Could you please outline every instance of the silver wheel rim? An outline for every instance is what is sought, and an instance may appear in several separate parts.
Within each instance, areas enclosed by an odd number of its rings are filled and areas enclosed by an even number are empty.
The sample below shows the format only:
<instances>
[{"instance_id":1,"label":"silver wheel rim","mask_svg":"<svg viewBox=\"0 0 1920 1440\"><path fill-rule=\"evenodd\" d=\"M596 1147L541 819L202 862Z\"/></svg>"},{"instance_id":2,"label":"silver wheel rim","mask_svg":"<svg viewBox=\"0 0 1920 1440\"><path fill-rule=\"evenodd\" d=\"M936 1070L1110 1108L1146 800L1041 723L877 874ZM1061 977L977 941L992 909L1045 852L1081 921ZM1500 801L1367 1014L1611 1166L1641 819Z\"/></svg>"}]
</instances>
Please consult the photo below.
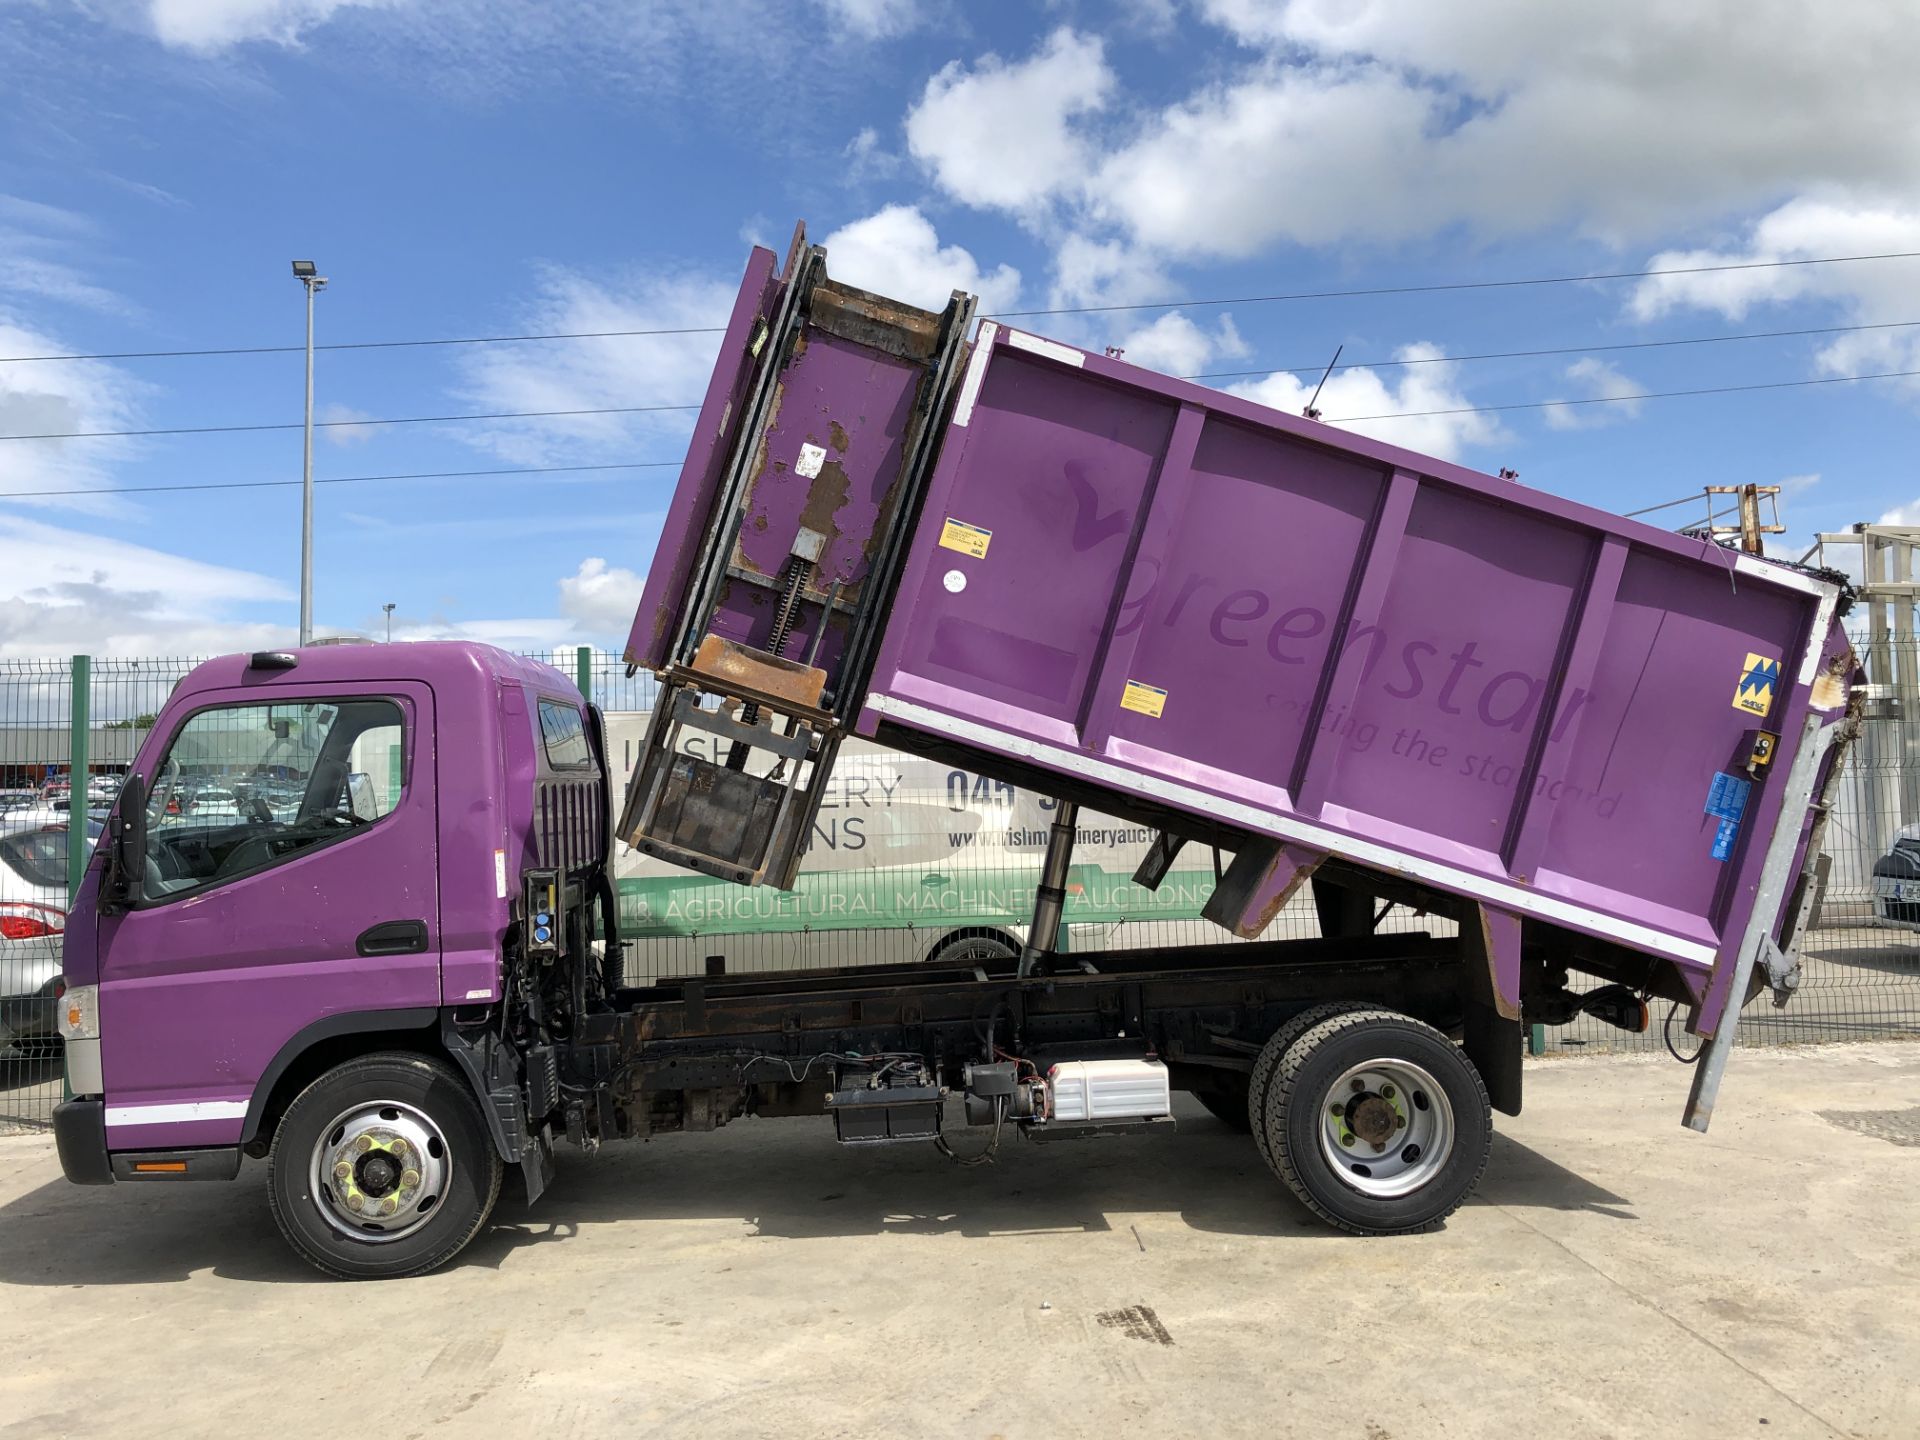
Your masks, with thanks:
<instances>
[{"instance_id":1,"label":"silver wheel rim","mask_svg":"<svg viewBox=\"0 0 1920 1440\"><path fill-rule=\"evenodd\" d=\"M333 1229L363 1243L389 1243L403 1238L425 1225L444 1201L452 1169L451 1151L439 1126L412 1105L391 1101L360 1104L342 1112L323 1130L313 1150L310 1167L311 1192L322 1215Z\"/></svg>"},{"instance_id":2,"label":"silver wheel rim","mask_svg":"<svg viewBox=\"0 0 1920 1440\"><path fill-rule=\"evenodd\" d=\"M1448 1162L1456 1135L1453 1111L1444 1090L1427 1070L1406 1060L1381 1058L1364 1062L1346 1069L1324 1093L1319 1106L1318 1129L1323 1157L1345 1184L1371 1198L1390 1199L1409 1195L1435 1178Z\"/></svg>"}]
</instances>

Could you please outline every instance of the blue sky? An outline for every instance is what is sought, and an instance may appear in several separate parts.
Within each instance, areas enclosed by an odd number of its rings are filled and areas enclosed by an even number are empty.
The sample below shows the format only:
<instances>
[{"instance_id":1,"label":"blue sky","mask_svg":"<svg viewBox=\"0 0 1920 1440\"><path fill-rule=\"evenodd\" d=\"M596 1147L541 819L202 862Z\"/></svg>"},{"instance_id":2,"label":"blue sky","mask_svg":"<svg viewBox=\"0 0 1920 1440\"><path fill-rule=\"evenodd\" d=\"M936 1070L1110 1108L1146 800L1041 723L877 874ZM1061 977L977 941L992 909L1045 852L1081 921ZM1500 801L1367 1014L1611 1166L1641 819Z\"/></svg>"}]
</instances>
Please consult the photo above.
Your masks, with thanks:
<instances>
[{"instance_id":1,"label":"blue sky","mask_svg":"<svg viewBox=\"0 0 1920 1440\"><path fill-rule=\"evenodd\" d=\"M962 285L993 310L1090 306L1920 250L1920 17L1907 6L1714 1L1543 6L1531 0L1183 0L978 6L886 0L505 4L484 0L104 0L79 6L0 0L0 356L298 344L303 302L287 261L311 255L333 282L317 303L322 342L701 326L722 320L752 241L780 247L802 217L839 277L928 305ZM1057 315L1021 324L1175 373L1248 372L1219 382L1295 410L1314 381L1279 367L1522 350L1566 354L1341 370L1320 401L1329 419L1919 369L1920 259L1546 287ZM286 642L296 618L298 487L87 495L98 488L298 481L301 436L284 432L0 443L0 492L56 492L0 501L0 653L194 653ZM397 638L461 634L529 648L622 638L676 473L667 468L329 485L318 489L316 614L321 633L379 633L391 601ZM1793 550L1814 530L1920 512L1920 381L1908 378L1718 396L1364 422L1372 433L1617 510L1673 499L1705 483L1782 483ZM715 339L687 336L322 353L316 400L323 420L685 404L700 399ZM0 364L0 435L298 421L298 354ZM688 416L673 412L559 420L334 428L315 443L320 477L676 460ZM1847 325L1847 333L1623 350L1650 341Z\"/></svg>"}]
</instances>

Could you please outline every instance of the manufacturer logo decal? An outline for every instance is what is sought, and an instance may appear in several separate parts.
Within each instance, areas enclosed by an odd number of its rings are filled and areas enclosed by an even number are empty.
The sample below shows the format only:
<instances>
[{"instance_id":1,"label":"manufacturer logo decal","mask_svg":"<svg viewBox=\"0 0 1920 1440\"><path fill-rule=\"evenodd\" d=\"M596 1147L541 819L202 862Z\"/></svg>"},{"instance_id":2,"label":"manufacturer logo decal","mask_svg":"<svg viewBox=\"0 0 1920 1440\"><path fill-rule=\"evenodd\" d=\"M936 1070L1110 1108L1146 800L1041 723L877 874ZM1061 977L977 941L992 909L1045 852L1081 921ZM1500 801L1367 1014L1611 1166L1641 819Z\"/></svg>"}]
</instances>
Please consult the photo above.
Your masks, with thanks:
<instances>
[{"instance_id":1,"label":"manufacturer logo decal","mask_svg":"<svg viewBox=\"0 0 1920 1440\"><path fill-rule=\"evenodd\" d=\"M1732 705L1735 709L1761 717L1769 715L1780 673L1781 660L1754 653L1747 653Z\"/></svg>"}]
</instances>

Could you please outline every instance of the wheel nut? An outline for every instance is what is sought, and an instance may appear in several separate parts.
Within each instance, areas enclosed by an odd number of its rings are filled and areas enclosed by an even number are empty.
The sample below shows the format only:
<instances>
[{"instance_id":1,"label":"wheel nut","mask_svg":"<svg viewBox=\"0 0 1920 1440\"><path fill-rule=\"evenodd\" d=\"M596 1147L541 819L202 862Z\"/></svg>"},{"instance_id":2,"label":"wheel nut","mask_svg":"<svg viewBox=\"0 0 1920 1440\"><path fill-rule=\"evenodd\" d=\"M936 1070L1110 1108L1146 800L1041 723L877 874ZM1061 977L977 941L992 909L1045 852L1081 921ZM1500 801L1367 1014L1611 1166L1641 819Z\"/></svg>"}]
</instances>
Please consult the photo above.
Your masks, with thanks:
<instances>
[{"instance_id":1,"label":"wheel nut","mask_svg":"<svg viewBox=\"0 0 1920 1440\"><path fill-rule=\"evenodd\" d=\"M1335 1117L1340 1117L1344 1115L1344 1105L1339 1102L1335 1102L1329 1106L1330 1114Z\"/></svg>"},{"instance_id":2,"label":"wheel nut","mask_svg":"<svg viewBox=\"0 0 1920 1440\"><path fill-rule=\"evenodd\" d=\"M1394 1098L1395 1092L1394 1087L1390 1084L1383 1084L1380 1089L1380 1093L1383 1098L1390 1100Z\"/></svg>"},{"instance_id":3,"label":"wheel nut","mask_svg":"<svg viewBox=\"0 0 1920 1440\"><path fill-rule=\"evenodd\" d=\"M1363 1092L1364 1088L1364 1082L1359 1078L1355 1078L1350 1083L1350 1088L1355 1094Z\"/></svg>"},{"instance_id":4,"label":"wheel nut","mask_svg":"<svg viewBox=\"0 0 1920 1440\"><path fill-rule=\"evenodd\" d=\"M1386 1146L1382 1143L1373 1143L1372 1148L1376 1154L1385 1152Z\"/></svg>"},{"instance_id":5,"label":"wheel nut","mask_svg":"<svg viewBox=\"0 0 1920 1440\"><path fill-rule=\"evenodd\" d=\"M1352 1146L1355 1141L1355 1136L1350 1132L1343 1132L1340 1138L1340 1143L1344 1146Z\"/></svg>"},{"instance_id":6,"label":"wheel nut","mask_svg":"<svg viewBox=\"0 0 1920 1440\"><path fill-rule=\"evenodd\" d=\"M1406 1116L1396 1116L1396 1129L1404 1129L1407 1124Z\"/></svg>"}]
</instances>

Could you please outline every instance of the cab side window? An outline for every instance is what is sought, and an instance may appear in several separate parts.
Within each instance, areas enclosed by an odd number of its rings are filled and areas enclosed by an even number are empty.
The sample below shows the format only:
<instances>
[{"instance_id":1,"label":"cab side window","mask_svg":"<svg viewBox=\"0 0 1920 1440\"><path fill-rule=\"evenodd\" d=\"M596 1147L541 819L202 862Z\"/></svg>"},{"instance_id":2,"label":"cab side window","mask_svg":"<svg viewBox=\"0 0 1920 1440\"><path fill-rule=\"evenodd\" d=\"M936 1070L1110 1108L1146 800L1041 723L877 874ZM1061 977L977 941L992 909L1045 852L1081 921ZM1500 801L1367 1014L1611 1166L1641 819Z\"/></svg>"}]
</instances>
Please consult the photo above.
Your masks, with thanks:
<instances>
[{"instance_id":1,"label":"cab side window","mask_svg":"<svg viewBox=\"0 0 1920 1440\"><path fill-rule=\"evenodd\" d=\"M569 703L542 699L538 705L540 728L549 765L556 770L578 770L591 768L592 759L581 712Z\"/></svg>"},{"instance_id":2,"label":"cab side window","mask_svg":"<svg viewBox=\"0 0 1920 1440\"><path fill-rule=\"evenodd\" d=\"M404 790L405 728L401 707L392 700L359 698L347 700L307 700L214 707L192 715L177 732L150 784L144 899L170 898L274 866L376 823L398 806Z\"/></svg>"}]
</instances>

